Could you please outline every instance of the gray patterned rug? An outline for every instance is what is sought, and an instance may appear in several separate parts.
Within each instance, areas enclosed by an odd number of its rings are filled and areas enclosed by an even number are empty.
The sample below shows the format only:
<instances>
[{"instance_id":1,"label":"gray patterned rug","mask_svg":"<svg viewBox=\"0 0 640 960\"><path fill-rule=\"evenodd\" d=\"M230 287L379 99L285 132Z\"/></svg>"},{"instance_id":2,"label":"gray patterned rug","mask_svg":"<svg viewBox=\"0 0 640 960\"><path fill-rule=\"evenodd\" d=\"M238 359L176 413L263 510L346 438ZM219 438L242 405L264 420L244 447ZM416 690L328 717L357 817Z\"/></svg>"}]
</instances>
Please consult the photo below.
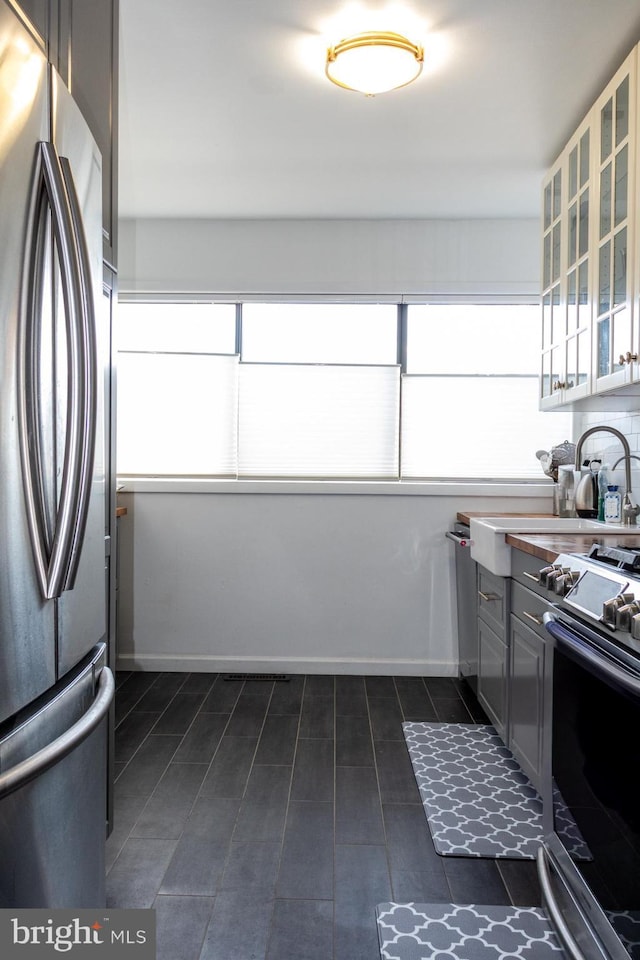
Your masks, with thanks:
<instances>
[{"instance_id":1,"label":"gray patterned rug","mask_svg":"<svg viewBox=\"0 0 640 960\"><path fill-rule=\"evenodd\" d=\"M605 911L608 919L622 942L625 948L633 960L640 960L640 912L627 910L628 911Z\"/></svg>"},{"instance_id":2,"label":"gray patterned rug","mask_svg":"<svg viewBox=\"0 0 640 960\"><path fill-rule=\"evenodd\" d=\"M505 960L516 957L526 960L566 960L566 955L543 911L536 908L443 904L383 903L376 908L377 927L382 960L432 960L436 956L458 960Z\"/></svg>"},{"instance_id":3,"label":"gray patterned rug","mask_svg":"<svg viewBox=\"0 0 640 960\"><path fill-rule=\"evenodd\" d=\"M403 731L436 851L442 856L466 856L534 859L544 836L541 798L493 727L488 724L403 723ZM565 844L578 859L590 859L590 854L566 806L557 792L554 797L556 826Z\"/></svg>"}]
</instances>

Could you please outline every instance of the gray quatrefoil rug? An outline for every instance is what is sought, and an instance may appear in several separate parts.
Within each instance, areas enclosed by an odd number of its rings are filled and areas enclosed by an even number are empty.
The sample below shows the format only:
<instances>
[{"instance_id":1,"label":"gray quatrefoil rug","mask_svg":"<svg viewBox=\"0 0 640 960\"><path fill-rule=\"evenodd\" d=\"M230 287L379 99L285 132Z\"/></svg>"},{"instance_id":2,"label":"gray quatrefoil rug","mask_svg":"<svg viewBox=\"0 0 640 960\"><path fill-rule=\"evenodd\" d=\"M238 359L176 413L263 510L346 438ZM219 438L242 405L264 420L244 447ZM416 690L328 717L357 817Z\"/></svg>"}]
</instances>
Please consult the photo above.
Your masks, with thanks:
<instances>
[{"instance_id":1,"label":"gray quatrefoil rug","mask_svg":"<svg viewBox=\"0 0 640 960\"><path fill-rule=\"evenodd\" d=\"M403 731L435 848L439 855L535 859L537 849L544 838L541 798L492 725L405 722ZM577 859L591 859L590 854L567 808L556 790L554 799L556 827L566 845Z\"/></svg>"},{"instance_id":2,"label":"gray quatrefoil rug","mask_svg":"<svg viewBox=\"0 0 640 960\"><path fill-rule=\"evenodd\" d=\"M381 958L385 960L431 960L435 957L459 960L505 960L517 957L521 960L566 960L567 956L543 911L537 908L445 904L383 903L377 906L376 916Z\"/></svg>"}]
</instances>

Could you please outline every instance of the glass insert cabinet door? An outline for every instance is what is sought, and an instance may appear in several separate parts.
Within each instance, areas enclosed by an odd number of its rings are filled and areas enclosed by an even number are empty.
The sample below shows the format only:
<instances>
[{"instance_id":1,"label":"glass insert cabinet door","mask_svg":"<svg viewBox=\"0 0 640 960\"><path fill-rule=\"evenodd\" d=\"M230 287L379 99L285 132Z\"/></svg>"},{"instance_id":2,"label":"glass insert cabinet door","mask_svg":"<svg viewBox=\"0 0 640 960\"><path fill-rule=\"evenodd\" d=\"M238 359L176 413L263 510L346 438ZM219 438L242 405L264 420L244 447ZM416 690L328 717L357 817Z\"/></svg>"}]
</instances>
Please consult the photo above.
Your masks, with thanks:
<instances>
[{"instance_id":1,"label":"glass insert cabinet door","mask_svg":"<svg viewBox=\"0 0 640 960\"><path fill-rule=\"evenodd\" d=\"M542 310L542 350L541 409L548 409L586 396L590 389L592 364L591 304L592 190L592 162L593 138L590 114L577 131L550 172L543 189Z\"/></svg>"},{"instance_id":2,"label":"glass insert cabinet door","mask_svg":"<svg viewBox=\"0 0 640 960\"><path fill-rule=\"evenodd\" d=\"M633 174L636 160L635 140L636 132L636 50L620 69L597 102L595 108L598 198L597 227L597 255L594 259L595 362L595 393L638 378L638 333L634 319L632 281L632 221L635 187Z\"/></svg>"},{"instance_id":3,"label":"glass insert cabinet door","mask_svg":"<svg viewBox=\"0 0 640 960\"><path fill-rule=\"evenodd\" d=\"M566 259L564 287L567 319L566 372L567 389L582 394L589 388L591 362L591 315L589 299L591 264L591 242L592 196L591 183L592 135L590 122L586 121L568 146Z\"/></svg>"},{"instance_id":4,"label":"glass insert cabinet door","mask_svg":"<svg viewBox=\"0 0 640 960\"><path fill-rule=\"evenodd\" d=\"M560 160L544 185L543 197L542 304L542 362L541 393L543 401L558 402L560 398L561 383L564 375L565 364L562 360L560 345L564 342L566 334L566 316L563 309L561 288L562 272L561 266L562 252L563 167Z\"/></svg>"}]
</instances>

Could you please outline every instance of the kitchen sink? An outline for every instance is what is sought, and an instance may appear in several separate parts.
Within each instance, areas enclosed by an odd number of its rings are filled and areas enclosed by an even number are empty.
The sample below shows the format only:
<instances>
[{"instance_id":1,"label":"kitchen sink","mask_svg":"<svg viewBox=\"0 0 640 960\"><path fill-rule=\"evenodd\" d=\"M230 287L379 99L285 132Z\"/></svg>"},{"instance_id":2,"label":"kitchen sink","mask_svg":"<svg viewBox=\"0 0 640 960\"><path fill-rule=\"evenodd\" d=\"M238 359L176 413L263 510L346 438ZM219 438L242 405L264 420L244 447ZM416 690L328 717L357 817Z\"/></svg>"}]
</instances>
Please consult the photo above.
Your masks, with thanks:
<instances>
[{"instance_id":1,"label":"kitchen sink","mask_svg":"<svg viewBox=\"0 0 640 960\"><path fill-rule=\"evenodd\" d=\"M590 533L596 530L609 533L640 533L640 528L625 527L619 523L615 524L607 524L597 520L584 518L567 518L555 517L493 517L471 518L471 524L475 520L487 528L496 532L512 533L517 532Z\"/></svg>"},{"instance_id":2,"label":"kitchen sink","mask_svg":"<svg viewBox=\"0 0 640 960\"><path fill-rule=\"evenodd\" d=\"M541 517L492 517L470 518L471 556L491 572L500 576L511 576L511 548L505 541L506 534L523 533L543 533L592 535L596 538L605 534L622 536L629 535L640 536L640 527L626 526L619 524L609 524L585 518Z\"/></svg>"}]
</instances>

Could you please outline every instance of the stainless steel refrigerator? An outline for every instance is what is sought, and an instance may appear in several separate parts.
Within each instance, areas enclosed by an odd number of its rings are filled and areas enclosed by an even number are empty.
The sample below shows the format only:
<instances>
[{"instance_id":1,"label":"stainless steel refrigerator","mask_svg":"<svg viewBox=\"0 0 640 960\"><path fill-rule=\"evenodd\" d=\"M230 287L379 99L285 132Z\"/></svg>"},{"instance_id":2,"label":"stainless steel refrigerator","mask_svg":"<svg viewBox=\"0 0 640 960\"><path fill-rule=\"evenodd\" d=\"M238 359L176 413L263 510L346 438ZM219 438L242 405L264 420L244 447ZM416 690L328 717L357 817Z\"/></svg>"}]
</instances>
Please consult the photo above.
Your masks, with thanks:
<instances>
[{"instance_id":1,"label":"stainless steel refrigerator","mask_svg":"<svg viewBox=\"0 0 640 960\"><path fill-rule=\"evenodd\" d=\"M107 771L107 717L115 683L106 663L107 613L105 563L106 510L104 376L105 343L97 312L102 301L101 157L84 119L61 80L10 6L0 0L0 907L84 907L104 905Z\"/></svg>"}]
</instances>

